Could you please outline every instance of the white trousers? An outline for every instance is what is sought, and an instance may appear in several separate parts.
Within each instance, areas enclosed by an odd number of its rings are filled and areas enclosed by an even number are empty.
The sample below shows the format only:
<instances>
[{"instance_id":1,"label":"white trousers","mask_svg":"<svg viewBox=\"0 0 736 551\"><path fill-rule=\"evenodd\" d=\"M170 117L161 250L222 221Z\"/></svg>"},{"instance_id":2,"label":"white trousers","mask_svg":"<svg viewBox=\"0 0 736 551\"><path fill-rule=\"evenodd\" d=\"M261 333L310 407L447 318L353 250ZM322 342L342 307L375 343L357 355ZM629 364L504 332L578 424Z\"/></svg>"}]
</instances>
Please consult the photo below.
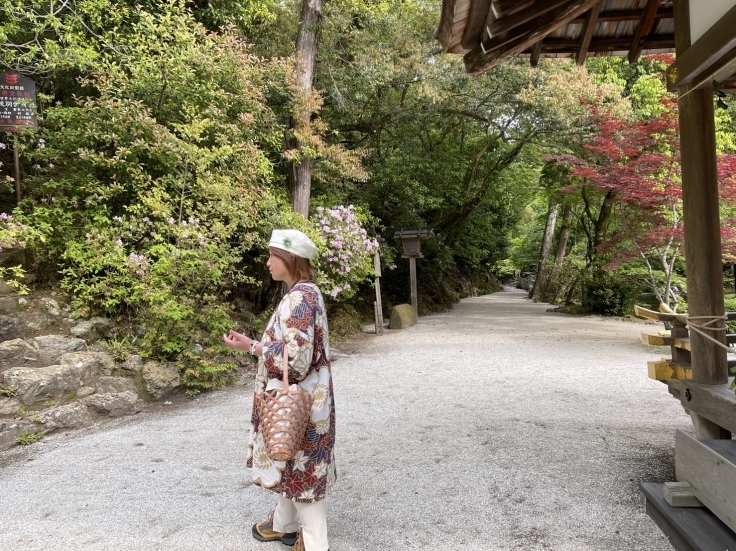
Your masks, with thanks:
<instances>
[{"instance_id":1,"label":"white trousers","mask_svg":"<svg viewBox=\"0 0 736 551\"><path fill-rule=\"evenodd\" d=\"M324 499L313 503L304 503L294 502L281 496L274 513L273 524L274 531L288 533L295 532L300 528L297 519L297 513L301 523L302 535L306 551L329 551L327 528Z\"/></svg>"}]
</instances>

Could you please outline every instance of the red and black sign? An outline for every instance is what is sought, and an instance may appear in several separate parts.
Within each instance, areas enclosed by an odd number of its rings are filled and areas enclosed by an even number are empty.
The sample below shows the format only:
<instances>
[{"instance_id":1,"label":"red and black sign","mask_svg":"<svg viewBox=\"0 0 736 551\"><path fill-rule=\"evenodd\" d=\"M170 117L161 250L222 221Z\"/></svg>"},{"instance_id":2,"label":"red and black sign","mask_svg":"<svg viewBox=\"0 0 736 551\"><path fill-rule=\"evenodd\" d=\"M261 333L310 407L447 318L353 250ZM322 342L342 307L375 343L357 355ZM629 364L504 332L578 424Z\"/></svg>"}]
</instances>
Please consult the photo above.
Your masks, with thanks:
<instances>
[{"instance_id":1,"label":"red and black sign","mask_svg":"<svg viewBox=\"0 0 736 551\"><path fill-rule=\"evenodd\" d=\"M37 128L36 111L36 101L35 82L21 74L10 72L0 73L0 132L14 132L21 128Z\"/></svg>"}]
</instances>

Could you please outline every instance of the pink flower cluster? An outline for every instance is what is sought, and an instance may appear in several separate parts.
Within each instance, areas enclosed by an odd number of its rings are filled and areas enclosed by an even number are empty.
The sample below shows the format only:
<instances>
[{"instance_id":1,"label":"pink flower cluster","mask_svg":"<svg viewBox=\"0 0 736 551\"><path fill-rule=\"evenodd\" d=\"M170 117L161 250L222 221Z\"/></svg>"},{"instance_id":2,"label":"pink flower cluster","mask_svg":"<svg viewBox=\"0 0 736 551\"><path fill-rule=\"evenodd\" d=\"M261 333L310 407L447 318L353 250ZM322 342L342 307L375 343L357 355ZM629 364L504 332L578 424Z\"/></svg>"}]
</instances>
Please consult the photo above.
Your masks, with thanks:
<instances>
[{"instance_id":1,"label":"pink flower cluster","mask_svg":"<svg viewBox=\"0 0 736 551\"><path fill-rule=\"evenodd\" d=\"M378 242L368 236L357 216L353 205L341 205L329 208L318 207L316 223L327 249L321 255L319 267L326 293L333 298L341 297L346 298L353 295L358 284L364 280L371 274L373 253L379 248Z\"/></svg>"}]
</instances>

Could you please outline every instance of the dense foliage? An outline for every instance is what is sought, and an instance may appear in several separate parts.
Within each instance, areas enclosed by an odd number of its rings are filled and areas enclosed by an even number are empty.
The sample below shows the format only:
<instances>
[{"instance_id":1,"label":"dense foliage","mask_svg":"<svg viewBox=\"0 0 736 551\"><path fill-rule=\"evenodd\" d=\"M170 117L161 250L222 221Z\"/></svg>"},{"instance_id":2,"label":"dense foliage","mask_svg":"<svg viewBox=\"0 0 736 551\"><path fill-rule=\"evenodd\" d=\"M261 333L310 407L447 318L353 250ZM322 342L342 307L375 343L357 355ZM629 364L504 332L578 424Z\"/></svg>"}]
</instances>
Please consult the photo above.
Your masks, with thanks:
<instances>
[{"instance_id":1,"label":"dense foliage","mask_svg":"<svg viewBox=\"0 0 736 551\"><path fill-rule=\"evenodd\" d=\"M570 60L544 60L534 69L524 60L512 60L479 77L466 76L460 57L443 54L433 37L439 15L438 0L336 0L326 3L320 27L313 93L300 93L295 85L294 48L300 1L209 2L96 0L55 4L26 0L0 4L1 63L38 81L39 129L14 135L0 145L4 187L0 197L0 248L26 248L26 269L42 284L59 282L71 293L78 316L105 313L130 327L143 354L178 361L192 388L202 389L226 379L228 367L216 361L218 336L228 327L256 328L280 293L263 268L268 237L273 227L298 227L319 244L317 274L335 321L372 314L373 252L381 252L385 306L408 301L408 268L393 232L402 227L431 227L434 235L421 246L424 257L417 262L420 312L446 308L465 295L493 290L498 280L536 271L547 279L533 290L537 299L582 302L600 313L624 314L640 289L650 288L660 301L676 306L684 281L676 111L660 76L670 57L654 56L633 64L618 58L597 58L578 68ZM716 109L725 219L736 219L733 202L734 107L721 101ZM313 164L310 218L292 213L287 181L292 166L307 156ZM11 147L20 150L24 200L15 202ZM19 281L22 277L11 255L0 276ZM726 250L736 235L725 223ZM546 237L550 254L539 259Z\"/></svg>"}]
</instances>

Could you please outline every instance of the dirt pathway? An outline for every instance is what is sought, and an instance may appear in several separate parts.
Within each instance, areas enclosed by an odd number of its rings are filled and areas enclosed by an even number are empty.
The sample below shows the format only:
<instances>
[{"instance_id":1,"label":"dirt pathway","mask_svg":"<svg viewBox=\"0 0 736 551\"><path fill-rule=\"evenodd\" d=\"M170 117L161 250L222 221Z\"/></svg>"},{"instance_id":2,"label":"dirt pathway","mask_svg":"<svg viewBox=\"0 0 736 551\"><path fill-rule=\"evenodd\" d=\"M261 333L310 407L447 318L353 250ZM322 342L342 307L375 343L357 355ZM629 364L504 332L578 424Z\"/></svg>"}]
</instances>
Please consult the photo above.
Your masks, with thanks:
<instances>
[{"instance_id":1,"label":"dirt pathway","mask_svg":"<svg viewBox=\"0 0 736 551\"><path fill-rule=\"evenodd\" d=\"M590 316L578 317L546 312L548 305L531 303L516 291L464 300L449 313L424 317L416 327L362 340L356 351L334 363L338 432L338 484L327 502L332 551L454 550L483 551L507 550L664 551L672 548L644 511L638 482L673 480L674 428L690 428L690 420L662 384L646 378L646 361L664 353L637 342L643 324ZM249 526L271 508L274 496L252 486L242 463L252 397L240 387L211 393L173 411L148 411L134 418L74 436L52 436L14 458L0 470L0 550L200 550L277 551L284 546L254 542Z\"/></svg>"}]
</instances>

